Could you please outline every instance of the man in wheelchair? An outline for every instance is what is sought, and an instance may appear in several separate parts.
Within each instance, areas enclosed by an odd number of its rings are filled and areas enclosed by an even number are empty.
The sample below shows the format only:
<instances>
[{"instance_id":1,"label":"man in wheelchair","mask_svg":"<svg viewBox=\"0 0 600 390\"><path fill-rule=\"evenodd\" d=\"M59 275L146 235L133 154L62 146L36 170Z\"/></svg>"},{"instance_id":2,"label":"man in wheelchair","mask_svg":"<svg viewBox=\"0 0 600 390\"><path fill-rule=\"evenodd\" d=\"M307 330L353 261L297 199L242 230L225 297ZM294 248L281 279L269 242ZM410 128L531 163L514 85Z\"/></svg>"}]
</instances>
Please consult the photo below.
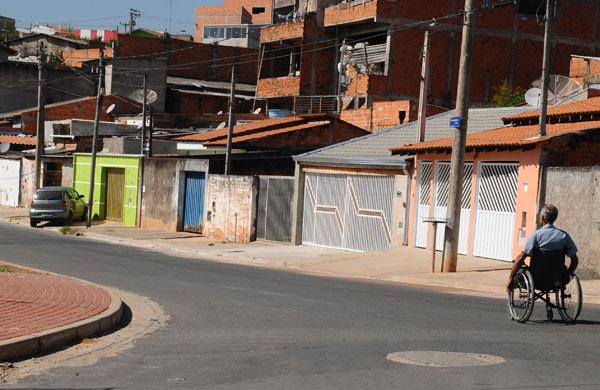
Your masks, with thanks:
<instances>
[{"instance_id":1,"label":"man in wheelchair","mask_svg":"<svg viewBox=\"0 0 600 390\"><path fill-rule=\"evenodd\" d=\"M574 272L578 266L577 247L568 233L553 226L558 216L558 209L552 205L547 205L541 211L540 220L542 227L531 235L523 250L514 262L506 288L509 295L509 311L512 318L521 322L527 321L531 314L535 300L540 299L546 303L547 318L552 321L553 309L557 309L563 319L570 322L575 321L581 310L581 287L578 279ZM552 303L550 297L553 292L556 298L556 304ZM565 255L570 258L569 266L565 266ZM530 265L526 266L525 259L530 256Z\"/></svg>"}]
</instances>

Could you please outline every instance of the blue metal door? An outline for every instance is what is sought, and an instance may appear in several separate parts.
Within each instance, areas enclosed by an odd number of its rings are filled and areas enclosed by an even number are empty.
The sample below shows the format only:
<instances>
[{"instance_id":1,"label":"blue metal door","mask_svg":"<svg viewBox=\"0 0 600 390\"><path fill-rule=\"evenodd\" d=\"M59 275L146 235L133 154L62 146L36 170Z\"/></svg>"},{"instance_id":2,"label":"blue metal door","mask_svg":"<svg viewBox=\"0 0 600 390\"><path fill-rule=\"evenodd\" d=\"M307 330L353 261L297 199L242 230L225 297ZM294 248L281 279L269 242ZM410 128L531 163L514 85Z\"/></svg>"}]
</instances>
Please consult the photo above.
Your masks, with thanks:
<instances>
[{"instance_id":1,"label":"blue metal door","mask_svg":"<svg viewBox=\"0 0 600 390\"><path fill-rule=\"evenodd\" d=\"M204 210L205 175L203 172L186 172L184 214L183 230L191 232L202 233L202 218Z\"/></svg>"}]
</instances>

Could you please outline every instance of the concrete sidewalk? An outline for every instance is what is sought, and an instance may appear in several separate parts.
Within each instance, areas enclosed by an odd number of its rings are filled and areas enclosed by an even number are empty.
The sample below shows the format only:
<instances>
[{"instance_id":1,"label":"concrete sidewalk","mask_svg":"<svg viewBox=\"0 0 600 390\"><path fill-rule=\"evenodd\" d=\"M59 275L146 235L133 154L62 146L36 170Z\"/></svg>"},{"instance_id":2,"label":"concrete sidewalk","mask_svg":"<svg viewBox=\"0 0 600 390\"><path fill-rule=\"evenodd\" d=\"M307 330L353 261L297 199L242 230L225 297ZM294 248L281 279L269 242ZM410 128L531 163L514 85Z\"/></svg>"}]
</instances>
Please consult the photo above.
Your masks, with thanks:
<instances>
[{"instance_id":1,"label":"concrete sidewalk","mask_svg":"<svg viewBox=\"0 0 600 390\"><path fill-rule=\"evenodd\" d=\"M177 233L126 227L117 223L101 222L86 230L84 226L73 225L71 233L81 231L84 235L83 239L93 239L159 251L166 254L186 257L194 259L209 259L221 262L281 269L320 275L392 282L431 287L453 293L471 294L494 297L506 297L505 285L512 263L466 256L459 256L458 272L450 274L431 273L431 251L406 247L397 247L384 252L357 253L326 248L306 246L294 246L260 241L245 245L225 242L212 241L191 233ZM600 304L600 280L582 281L585 303ZM13 209L11 222L28 224L28 219L17 217L23 214L23 209ZM0 220L9 221L7 215L0 208ZM60 230L60 227L45 226L44 229ZM440 255L435 270L440 268Z\"/></svg>"}]
</instances>

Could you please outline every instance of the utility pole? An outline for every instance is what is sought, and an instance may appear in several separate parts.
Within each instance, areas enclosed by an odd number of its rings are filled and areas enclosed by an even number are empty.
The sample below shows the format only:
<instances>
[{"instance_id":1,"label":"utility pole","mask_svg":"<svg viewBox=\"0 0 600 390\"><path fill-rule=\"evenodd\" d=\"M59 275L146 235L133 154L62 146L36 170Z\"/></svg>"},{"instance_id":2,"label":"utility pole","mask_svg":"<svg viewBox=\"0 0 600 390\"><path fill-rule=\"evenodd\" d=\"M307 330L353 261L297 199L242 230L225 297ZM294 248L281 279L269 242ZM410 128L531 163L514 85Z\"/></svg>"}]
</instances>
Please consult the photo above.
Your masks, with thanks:
<instances>
[{"instance_id":1,"label":"utility pole","mask_svg":"<svg viewBox=\"0 0 600 390\"><path fill-rule=\"evenodd\" d=\"M144 74L143 83L143 97L142 102L143 106L142 111L142 117L143 119L141 131L141 142L140 146L141 150L141 156L145 155L145 149L146 151L145 144L146 129L147 111L147 74Z\"/></svg>"},{"instance_id":2,"label":"utility pole","mask_svg":"<svg viewBox=\"0 0 600 390\"><path fill-rule=\"evenodd\" d=\"M546 0L546 18L545 25L544 48L543 60L542 81L542 90L541 105L539 121L539 137L545 137L546 135L548 99L548 94L550 79L551 56L552 52L552 36L553 22L555 15L555 0Z\"/></svg>"},{"instance_id":3,"label":"utility pole","mask_svg":"<svg viewBox=\"0 0 600 390\"><path fill-rule=\"evenodd\" d=\"M474 23L474 0L466 0L464 20L462 35L461 54L458 83L456 108L454 122L454 135L451 158L451 171L449 185L449 195L447 211L447 221L445 231L445 243L446 252L443 272L456 272L457 264L462 196L462 189L464 170L465 150L467 133L471 70L472 66L472 30Z\"/></svg>"},{"instance_id":4,"label":"utility pole","mask_svg":"<svg viewBox=\"0 0 600 390\"><path fill-rule=\"evenodd\" d=\"M235 124L235 115L234 111L235 107L236 80L237 77L236 72L236 64L232 65L231 84L231 92L229 106L228 132L227 139L227 147L225 165L225 170L224 174L229 176L231 169L231 162L232 144L233 132Z\"/></svg>"},{"instance_id":5,"label":"utility pole","mask_svg":"<svg viewBox=\"0 0 600 390\"><path fill-rule=\"evenodd\" d=\"M427 107L430 73L430 59L429 40L430 32L426 29L424 38L421 79L418 115L418 126L419 130L417 142L421 142L425 141L426 120L427 114L426 115Z\"/></svg>"},{"instance_id":6,"label":"utility pole","mask_svg":"<svg viewBox=\"0 0 600 390\"><path fill-rule=\"evenodd\" d=\"M134 9L130 9L129 12L129 23L127 23L127 24L129 28L129 33L131 34L134 30L137 23L137 18L141 17L141 12L138 10Z\"/></svg>"},{"instance_id":7,"label":"utility pole","mask_svg":"<svg viewBox=\"0 0 600 390\"><path fill-rule=\"evenodd\" d=\"M44 152L45 136L45 68L46 56L44 43L42 41L38 47L38 106L37 125L36 138L37 140L36 144L35 167L35 189L40 189L42 158Z\"/></svg>"},{"instance_id":8,"label":"utility pole","mask_svg":"<svg viewBox=\"0 0 600 390\"><path fill-rule=\"evenodd\" d=\"M104 55L103 51L100 51L99 64L99 76L96 107L92 144L92 151L90 177L90 186L88 204L88 210L86 226L88 229L91 225L93 213L94 197L95 175L97 148L97 141L99 129L100 113L102 106L104 90Z\"/></svg>"}]
</instances>

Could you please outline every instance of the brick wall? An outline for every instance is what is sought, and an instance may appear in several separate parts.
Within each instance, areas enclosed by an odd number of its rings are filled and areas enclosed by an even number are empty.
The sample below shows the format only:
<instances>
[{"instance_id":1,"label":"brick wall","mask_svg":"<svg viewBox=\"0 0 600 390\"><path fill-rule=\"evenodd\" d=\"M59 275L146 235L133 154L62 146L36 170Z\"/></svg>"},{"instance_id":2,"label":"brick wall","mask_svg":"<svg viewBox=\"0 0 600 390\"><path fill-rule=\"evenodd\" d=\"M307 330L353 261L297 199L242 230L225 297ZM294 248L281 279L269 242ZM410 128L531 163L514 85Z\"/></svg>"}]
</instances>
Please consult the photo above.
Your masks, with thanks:
<instances>
[{"instance_id":1,"label":"brick wall","mask_svg":"<svg viewBox=\"0 0 600 390\"><path fill-rule=\"evenodd\" d=\"M256 203L258 191L258 179L254 176L235 176L209 175L207 187L207 209L206 236L210 239L222 241L223 240L245 244L255 240L256 236Z\"/></svg>"},{"instance_id":2,"label":"brick wall","mask_svg":"<svg viewBox=\"0 0 600 390\"><path fill-rule=\"evenodd\" d=\"M403 123L418 120L418 103L410 100L399 100L397 101L373 101L373 108L364 108L343 110L340 115L340 119L366 130L371 131L375 131L389 128ZM427 111L427 116L435 115L446 110L437 107L428 106Z\"/></svg>"},{"instance_id":3,"label":"brick wall","mask_svg":"<svg viewBox=\"0 0 600 390\"><path fill-rule=\"evenodd\" d=\"M167 72L169 76L194 78L230 82L231 72L231 67L237 56L244 59L239 65L238 83L256 84L257 64L254 60L258 58L258 49L253 49L232 47L197 43L174 39L169 40L156 38L149 38L120 34L117 49L115 53L115 57L143 56L166 57L169 68Z\"/></svg>"},{"instance_id":4,"label":"brick wall","mask_svg":"<svg viewBox=\"0 0 600 390\"><path fill-rule=\"evenodd\" d=\"M340 115L340 119L353 125L365 130L371 131L373 126L372 125L373 118L372 117L372 109L367 108L363 108L364 109L343 110Z\"/></svg>"},{"instance_id":5,"label":"brick wall","mask_svg":"<svg viewBox=\"0 0 600 390\"><path fill-rule=\"evenodd\" d=\"M262 28L261 31L260 38L262 43L273 42L281 40L287 40L297 38L302 38L304 31L304 20L297 20L284 23L280 23Z\"/></svg>"},{"instance_id":6,"label":"brick wall","mask_svg":"<svg viewBox=\"0 0 600 390\"><path fill-rule=\"evenodd\" d=\"M324 21L326 26L344 23L349 23L369 19L394 17L395 2L388 0L371 0L369 1L358 1L354 3L342 4L325 9L325 16Z\"/></svg>"},{"instance_id":7,"label":"brick wall","mask_svg":"<svg viewBox=\"0 0 600 390\"><path fill-rule=\"evenodd\" d=\"M257 87L258 92L256 97L266 97L289 96L296 96L300 94L300 77L296 77L288 76L289 77L268 78L259 80Z\"/></svg>"},{"instance_id":8,"label":"brick wall","mask_svg":"<svg viewBox=\"0 0 600 390\"><path fill-rule=\"evenodd\" d=\"M195 40L202 43L204 32L204 26L209 25L248 24L266 24L271 23L272 5L272 0L224 0L223 6L198 6L196 9L196 19ZM264 7L266 12L259 14L252 14L252 7Z\"/></svg>"},{"instance_id":9,"label":"brick wall","mask_svg":"<svg viewBox=\"0 0 600 390\"><path fill-rule=\"evenodd\" d=\"M545 149L548 153L548 166L553 167L576 167L600 165L600 133L597 131L581 135L570 135L554 139L545 145Z\"/></svg>"},{"instance_id":10,"label":"brick wall","mask_svg":"<svg viewBox=\"0 0 600 390\"><path fill-rule=\"evenodd\" d=\"M96 97L88 97L90 98L78 99L74 101L51 105L46 107L45 117L46 121L50 121L74 119L94 120L96 108ZM101 121L113 121L113 117L105 112L112 103L116 104L118 109L113 113L132 114L136 114L140 112L141 108L132 102L126 100L118 99L113 96L105 96L103 102L100 118ZM35 135L37 127L37 109L22 112L22 131L26 134Z\"/></svg>"}]
</instances>

